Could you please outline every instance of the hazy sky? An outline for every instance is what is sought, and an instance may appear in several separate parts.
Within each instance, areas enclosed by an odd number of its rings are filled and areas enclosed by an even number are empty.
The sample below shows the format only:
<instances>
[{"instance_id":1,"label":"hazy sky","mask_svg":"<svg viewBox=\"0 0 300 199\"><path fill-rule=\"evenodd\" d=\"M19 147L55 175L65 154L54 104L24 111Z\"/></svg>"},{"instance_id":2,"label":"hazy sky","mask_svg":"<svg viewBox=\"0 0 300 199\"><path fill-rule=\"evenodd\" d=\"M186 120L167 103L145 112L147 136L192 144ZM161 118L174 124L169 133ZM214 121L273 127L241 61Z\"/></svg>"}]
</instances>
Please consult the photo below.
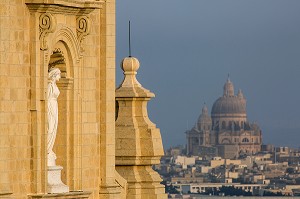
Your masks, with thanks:
<instances>
[{"instance_id":1,"label":"hazy sky","mask_svg":"<svg viewBox=\"0 0 300 199\"><path fill-rule=\"evenodd\" d=\"M131 20L132 28L132 55L139 59L141 66L137 76L140 83L146 88L155 93L156 97L149 102L148 110L150 119L160 128L165 148L179 144L186 144L184 132L194 126L205 101L210 111L215 100L223 94L223 86L227 78L228 72L235 87L235 93L241 87L247 100L247 106L248 120L257 122L263 130L263 143L287 146L299 147L300 135L300 6L300 0L166 0L117 0L117 86L121 83L123 76L119 65L123 57L128 56L128 20Z\"/></svg>"}]
</instances>

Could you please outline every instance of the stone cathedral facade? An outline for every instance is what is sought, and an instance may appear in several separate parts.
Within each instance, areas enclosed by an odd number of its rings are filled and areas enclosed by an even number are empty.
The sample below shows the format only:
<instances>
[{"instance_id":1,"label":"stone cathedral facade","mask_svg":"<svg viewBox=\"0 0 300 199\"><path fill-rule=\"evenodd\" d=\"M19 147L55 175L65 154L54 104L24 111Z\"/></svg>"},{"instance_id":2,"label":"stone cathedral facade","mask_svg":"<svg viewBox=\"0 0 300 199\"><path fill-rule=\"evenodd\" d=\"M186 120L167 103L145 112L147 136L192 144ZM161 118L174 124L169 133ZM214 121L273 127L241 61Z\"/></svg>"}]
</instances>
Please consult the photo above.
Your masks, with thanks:
<instances>
[{"instance_id":1,"label":"stone cathedral facade","mask_svg":"<svg viewBox=\"0 0 300 199\"><path fill-rule=\"evenodd\" d=\"M120 66L124 72L124 82L115 90L115 0L0 0L0 198L22 199L29 198L60 198L121 199L163 199L167 197L164 193L164 187L160 184L161 179L157 173L152 170L152 165L158 164L163 152L162 142L159 130L149 119L147 113L147 102L155 95L138 83L135 76L139 67L138 59L131 57L125 58ZM58 124L56 138L53 149L56 154L56 164L62 168L59 178L68 187L69 191L62 192L49 190L49 184L53 180L49 173L47 154L47 97L48 71L52 68L59 68L61 77L57 84L61 95L57 98L58 106Z\"/></svg>"},{"instance_id":2,"label":"stone cathedral facade","mask_svg":"<svg viewBox=\"0 0 300 199\"><path fill-rule=\"evenodd\" d=\"M214 156L220 156L224 158L235 158L242 154L251 154L261 151L262 139L262 135L260 127L257 124L249 122L247 119L246 104L246 100L241 90L235 96L234 90L234 86L230 79L228 78L223 88L223 96L219 97L213 104L210 117L207 107L204 106L198 120L193 128L186 132L187 144L187 152L189 155Z\"/></svg>"}]
</instances>

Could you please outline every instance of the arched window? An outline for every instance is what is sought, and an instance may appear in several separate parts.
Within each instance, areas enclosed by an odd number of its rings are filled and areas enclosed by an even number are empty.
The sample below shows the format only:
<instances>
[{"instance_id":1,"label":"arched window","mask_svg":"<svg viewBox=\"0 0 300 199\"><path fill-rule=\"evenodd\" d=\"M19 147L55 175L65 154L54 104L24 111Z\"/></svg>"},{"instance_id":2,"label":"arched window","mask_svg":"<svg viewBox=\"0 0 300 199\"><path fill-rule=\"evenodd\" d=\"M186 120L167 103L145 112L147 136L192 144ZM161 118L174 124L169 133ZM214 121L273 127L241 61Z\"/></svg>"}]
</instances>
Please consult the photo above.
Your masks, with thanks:
<instances>
[{"instance_id":1,"label":"arched window","mask_svg":"<svg viewBox=\"0 0 300 199\"><path fill-rule=\"evenodd\" d=\"M200 140L199 145L203 145L203 138L201 136Z\"/></svg>"},{"instance_id":2,"label":"arched window","mask_svg":"<svg viewBox=\"0 0 300 199\"><path fill-rule=\"evenodd\" d=\"M224 144L230 144L231 142L228 138L224 138L221 143Z\"/></svg>"},{"instance_id":3,"label":"arched window","mask_svg":"<svg viewBox=\"0 0 300 199\"><path fill-rule=\"evenodd\" d=\"M226 124L224 120L222 123L222 129L226 129Z\"/></svg>"},{"instance_id":4,"label":"arched window","mask_svg":"<svg viewBox=\"0 0 300 199\"><path fill-rule=\"evenodd\" d=\"M243 138L242 141L244 143L248 143L249 141L249 139L247 138Z\"/></svg>"},{"instance_id":5,"label":"arched window","mask_svg":"<svg viewBox=\"0 0 300 199\"><path fill-rule=\"evenodd\" d=\"M197 138L195 138L192 140L193 144L194 145L198 145L199 143L199 139Z\"/></svg>"}]
</instances>

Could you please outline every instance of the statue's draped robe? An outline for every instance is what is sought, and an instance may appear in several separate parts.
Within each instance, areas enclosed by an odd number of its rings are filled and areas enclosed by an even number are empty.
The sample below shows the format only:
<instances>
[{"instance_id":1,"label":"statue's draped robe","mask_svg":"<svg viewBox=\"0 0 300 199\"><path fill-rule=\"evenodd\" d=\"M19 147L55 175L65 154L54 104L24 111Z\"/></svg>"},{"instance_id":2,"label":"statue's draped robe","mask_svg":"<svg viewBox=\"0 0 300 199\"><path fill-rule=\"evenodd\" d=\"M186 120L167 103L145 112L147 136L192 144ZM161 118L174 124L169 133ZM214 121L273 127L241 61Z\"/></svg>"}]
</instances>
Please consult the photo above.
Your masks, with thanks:
<instances>
[{"instance_id":1,"label":"statue's draped robe","mask_svg":"<svg viewBox=\"0 0 300 199\"><path fill-rule=\"evenodd\" d=\"M48 103L48 113L47 111L48 117L48 129L47 150L48 156L54 156L55 158L55 155L53 151L53 148L57 132L58 120L58 106L57 99L60 93L60 92L55 82L50 82L48 85L47 95Z\"/></svg>"}]
</instances>

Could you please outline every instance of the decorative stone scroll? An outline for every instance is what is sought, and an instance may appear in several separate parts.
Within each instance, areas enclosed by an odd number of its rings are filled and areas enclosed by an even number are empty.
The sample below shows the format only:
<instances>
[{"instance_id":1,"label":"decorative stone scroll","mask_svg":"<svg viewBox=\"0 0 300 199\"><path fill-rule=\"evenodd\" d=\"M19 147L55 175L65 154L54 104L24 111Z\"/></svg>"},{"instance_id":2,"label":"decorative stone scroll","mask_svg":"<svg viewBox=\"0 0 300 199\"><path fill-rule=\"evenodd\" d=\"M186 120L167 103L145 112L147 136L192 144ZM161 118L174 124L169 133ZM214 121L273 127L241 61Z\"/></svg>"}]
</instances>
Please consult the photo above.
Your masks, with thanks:
<instances>
[{"instance_id":1,"label":"decorative stone scroll","mask_svg":"<svg viewBox=\"0 0 300 199\"><path fill-rule=\"evenodd\" d=\"M88 17L86 16L81 16L77 18L76 22L77 26L76 25L77 33L78 41L81 43L85 36L87 36L90 32L90 21Z\"/></svg>"},{"instance_id":2,"label":"decorative stone scroll","mask_svg":"<svg viewBox=\"0 0 300 199\"><path fill-rule=\"evenodd\" d=\"M54 32L56 28L56 19L49 13L44 13L42 14L41 14L39 19L40 37L40 49L43 50L47 50L48 46L47 47L46 37L49 33Z\"/></svg>"}]
</instances>

